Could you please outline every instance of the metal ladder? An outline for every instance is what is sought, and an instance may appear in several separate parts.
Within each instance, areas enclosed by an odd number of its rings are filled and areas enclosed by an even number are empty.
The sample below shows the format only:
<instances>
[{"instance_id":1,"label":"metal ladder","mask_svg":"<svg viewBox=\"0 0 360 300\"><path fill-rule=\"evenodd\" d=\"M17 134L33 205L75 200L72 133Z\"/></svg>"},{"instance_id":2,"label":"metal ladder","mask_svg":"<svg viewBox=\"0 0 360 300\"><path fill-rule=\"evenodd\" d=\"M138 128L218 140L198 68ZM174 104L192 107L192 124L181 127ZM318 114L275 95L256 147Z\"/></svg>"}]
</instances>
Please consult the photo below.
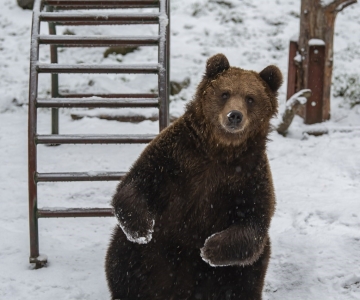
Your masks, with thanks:
<instances>
[{"instance_id":1,"label":"metal ladder","mask_svg":"<svg viewBox=\"0 0 360 300\"><path fill-rule=\"evenodd\" d=\"M85 172L61 173L37 173L37 144L115 144L122 143L135 144L150 142L155 136L151 135L61 135L58 131L58 108L83 108L102 107L113 108L136 107L159 107L159 127L160 131L169 125L169 17L169 0L121 0L117 1L109 0L35 0L33 11L30 62L28 137L28 158L29 210L30 240L30 263L35 263L37 269L43 266L48 262L46 256L39 256L38 218L71 217L99 217L114 216L111 208L40 209L38 205L37 182L93 181L118 181L124 176L126 172L101 172L89 174ZM158 94L151 93L127 94L59 94L58 73L81 73L158 74ZM67 65L57 64L57 47L92 47L121 46L158 46L158 64L140 65ZM56 25L116 25L138 24L159 24L159 32L157 36L138 37L86 36L56 36ZM159 13L145 13L129 14L89 12L85 13L77 13L61 12L61 10L135 8L159 7ZM52 135L38 135L37 130L37 108L52 108ZM52 85L51 99L38 99L38 77L39 73L51 73ZM42 44L50 45L50 64L39 63L39 46ZM48 22L49 30L49 35L40 35L40 22Z\"/></svg>"}]
</instances>

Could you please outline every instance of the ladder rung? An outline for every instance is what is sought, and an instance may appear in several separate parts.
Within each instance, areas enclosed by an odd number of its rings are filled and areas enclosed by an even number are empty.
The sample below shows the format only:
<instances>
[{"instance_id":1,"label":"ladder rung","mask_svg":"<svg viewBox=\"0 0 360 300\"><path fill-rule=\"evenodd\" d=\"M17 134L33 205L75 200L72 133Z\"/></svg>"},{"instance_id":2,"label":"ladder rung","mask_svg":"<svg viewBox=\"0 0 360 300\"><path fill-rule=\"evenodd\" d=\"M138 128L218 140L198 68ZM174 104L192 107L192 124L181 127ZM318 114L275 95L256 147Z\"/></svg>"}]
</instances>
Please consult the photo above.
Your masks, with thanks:
<instances>
[{"instance_id":1,"label":"ladder rung","mask_svg":"<svg viewBox=\"0 0 360 300\"><path fill-rule=\"evenodd\" d=\"M113 210L110 208L62 208L64 209L56 208L44 208L42 209L38 209L37 213L37 217L40 218L49 218L70 217L110 217L114 216Z\"/></svg>"},{"instance_id":2,"label":"ladder rung","mask_svg":"<svg viewBox=\"0 0 360 300\"><path fill-rule=\"evenodd\" d=\"M123 99L119 100L118 98L94 99L74 98L68 98L64 99L58 98L54 98L50 99L37 99L37 107L58 108L89 108L98 107L119 108L123 108L148 107L159 107L159 100L151 98L149 99L139 98L141 99L133 98Z\"/></svg>"},{"instance_id":3,"label":"ladder rung","mask_svg":"<svg viewBox=\"0 0 360 300\"><path fill-rule=\"evenodd\" d=\"M135 144L148 143L156 137L156 135L146 134L148 135L37 135L35 139L37 144Z\"/></svg>"},{"instance_id":4,"label":"ladder rung","mask_svg":"<svg viewBox=\"0 0 360 300\"><path fill-rule=\"evenodd\" d=\"M70 65L48 64L37 64L37 71L40 73L51 73L55 74L62 73L114 73L139 74L137 73L146 74L154 74L159 72L159 66L154 64L150 65L118 65L120 66L112 65Z\"/></svg>"},{"instance_id":5,"label":"ladder rung","mask_svg":"<svg viewBox=\"0 0 360 300\"><path fill-rule=\"evenodd\" d=\"M154 98L158 99L159 95L158 94L150 93L145 93L133 94L135 93L129 94L89 94L91 93L85 94L86 93L82 94L65 93L61 93L60 96L62 98L89 98L93 97L106 98L149 98L154 99Z\"/></svg>"},{"instance_id":6,"label":"ladder rung","mask_svg":"<svg viewBox=\"0 0 360 300\"><path fill-rule=\"evenodd\" d=\"M102 36L66 36L51 35L47 36L39 36L39 44L46 44L68 46L76 47L79 46L95 47L108 46L116 46L120 45L127 46L154 46L158 45L159 40L159 36L147 37L126 37L114 36L110 37Z\"/></svg>"},{"instance_id":7,"label":"ladder rung","mask_svg":"<svg viewBox=\"0 0 360 300\"><path fill-rule=\"evenodd\" d=\"M74 181L78 182L79 181L119 181L125 176L126 172L65 172L61 173L36 173L36 182L61 182Z\"/></svg>"},{"instance_id":8,"label":"ladder rung","mask_svg":"<svg viewBox=\"0 0 360 300\"><path fill-rule=\"evenodd\" d=\"M69 24L74 25L84 25L113 24L158 24L160 15L158 13L148 14L120 14L98 13L77 14L71 13L54 13L42 12L39 16L41 21L51 22L55 22L61 25L65 25Z\"/></svg>"},{"instance_id":9,"label":"ladder rung","mask_svg":"<svg viewBox=\"0 0 360 300\"><path fill-rule=\"evenodd\" d=\"M73 9L90 8L100 9L109 8L137 8L158 7L160 2L156 0L121 0L123 1L115 0L88 0L84 1L74 0L45 0L45 4L59 8L69 8Z\"/></svg>"}]
</instances>

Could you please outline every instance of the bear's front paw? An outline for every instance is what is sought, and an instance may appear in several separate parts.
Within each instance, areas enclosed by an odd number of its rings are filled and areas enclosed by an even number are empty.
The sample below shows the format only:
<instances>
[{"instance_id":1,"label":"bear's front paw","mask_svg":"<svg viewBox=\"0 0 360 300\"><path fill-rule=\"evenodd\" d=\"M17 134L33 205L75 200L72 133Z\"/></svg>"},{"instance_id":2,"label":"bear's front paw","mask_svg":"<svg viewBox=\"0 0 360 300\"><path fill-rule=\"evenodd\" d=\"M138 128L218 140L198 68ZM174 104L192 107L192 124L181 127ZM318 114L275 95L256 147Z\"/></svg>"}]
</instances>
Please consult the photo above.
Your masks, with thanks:
<instances>
[{"instance_id":1,"label":"bear's front paw","mask_svg":"<svg viewBox=\"0 0 360 300\"><path fill-rule=\"evenodd\" d=\"M227 266L231 264L225 259L224 254L223 252L222 254L222 240L221 233L216 233L209 237L205 242L204 247L200 249L201 253L200 254L203 260L209 264L209 265L214 267L223 266Z\"/></svg>"},{"instance_id":2,"label":"bear's front paw","mask_svg":"<svg viewBox=\"0 0 360 300\"><path fill-rule=\"evenodd\" d=\"M152 217L148 216L147 218L129 219L125 220L124 218L119 218L119 224L126 236L129 241L140 244L146 244L150 242L152 238L152 235L154 231L154 227L155 221Z\"/></svg>"}]
</instances>

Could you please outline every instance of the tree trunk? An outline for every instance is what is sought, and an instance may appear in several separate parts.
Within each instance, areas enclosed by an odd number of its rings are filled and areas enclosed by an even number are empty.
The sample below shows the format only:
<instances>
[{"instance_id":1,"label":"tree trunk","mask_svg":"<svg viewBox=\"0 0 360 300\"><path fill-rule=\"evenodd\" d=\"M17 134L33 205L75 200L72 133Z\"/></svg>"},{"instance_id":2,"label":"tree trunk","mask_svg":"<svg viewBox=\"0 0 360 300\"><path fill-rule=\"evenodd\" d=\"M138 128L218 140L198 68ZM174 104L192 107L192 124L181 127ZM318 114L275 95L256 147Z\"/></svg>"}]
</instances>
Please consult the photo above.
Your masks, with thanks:
<instances>
[{"instance_id":1,"label":"tree trunk","mask_svg":"<svg viewBox=\"0 0 360 300\"><path fill-rule=\"evenodd\" d=\"M308 104L305 109L303 109L298 113L305 119L305 123L314 123L324 121L330 119L330 106L331 84L333 64L333 43L335 19L338 12L342 11L346 7L358 1L356 0L335 0L327 4L323 4L324 0L301 0L300 33L298 43L298 51L301 56L301 60L298 64L298 73L296 85L296 90L299 91L303 89L308 88L313 80L321 81L323 88L319 93L313 92ZM313 77L312 70L309 74L309 64L315 61L315 64L321 59L320 54L311 61L309 51L310 49L309 42L314 39L322 40L325 46L324 55L323 68L322 72L317 72L317 77L321 76L322 78L315 78L315 72ZM315 54L319 54L320 44L315 42L313 50ZM309 108L318 112L317 117L309 117Z\"/></svg>"}]
</instances>

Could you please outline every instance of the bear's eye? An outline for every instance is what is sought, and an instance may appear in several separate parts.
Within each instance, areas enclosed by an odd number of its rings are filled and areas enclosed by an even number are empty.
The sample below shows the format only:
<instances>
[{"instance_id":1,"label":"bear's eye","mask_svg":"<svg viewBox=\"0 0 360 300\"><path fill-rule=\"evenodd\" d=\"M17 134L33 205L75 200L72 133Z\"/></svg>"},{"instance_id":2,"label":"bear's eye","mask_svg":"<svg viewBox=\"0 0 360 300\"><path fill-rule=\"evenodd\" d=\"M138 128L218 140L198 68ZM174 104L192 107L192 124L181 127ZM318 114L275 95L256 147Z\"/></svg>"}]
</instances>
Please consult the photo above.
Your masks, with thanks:
<instances>
[{"instance_id":1,"label":"bear's eye","mask_svg":"<svg viewBox=\"0 0 360 300\"><path fill-rule=\"evenodd\" d=\"M223 95L221 96L223 100L225 100L229 99L230 95L230 93L229 92L225 92L221 94Z\"/></svg>"},{"instance_id":2,"label":"bear's eye","mask_svg":"<svg viewBox=\"0 0 360 300\"><path fill-rule=\"evenodd\" d=\"M249 104L253 104L254 103L254 99L252 97L248 96L246 98L246 102Z\"/></svg>"}]
</instances>

